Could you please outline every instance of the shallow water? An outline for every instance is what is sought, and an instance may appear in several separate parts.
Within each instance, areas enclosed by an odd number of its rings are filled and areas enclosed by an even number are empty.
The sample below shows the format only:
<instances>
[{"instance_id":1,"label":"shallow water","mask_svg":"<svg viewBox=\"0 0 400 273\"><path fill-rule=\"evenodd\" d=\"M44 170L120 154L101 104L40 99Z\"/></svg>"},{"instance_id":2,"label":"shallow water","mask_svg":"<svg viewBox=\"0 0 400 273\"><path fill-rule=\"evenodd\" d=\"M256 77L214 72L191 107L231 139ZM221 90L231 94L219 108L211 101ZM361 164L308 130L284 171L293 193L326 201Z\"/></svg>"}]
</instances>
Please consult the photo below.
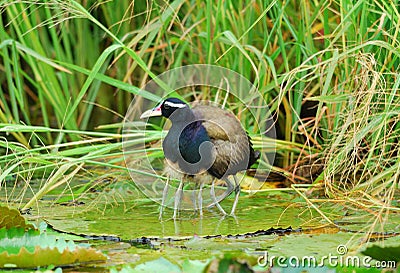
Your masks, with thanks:
<instances>
[{"instance_id":1,"label":"shallow water","mask_svg":"<svg viewBox=\"0 0 400 273\"><path fill-rule=\"evenodd\" d=\"M205 209L202 219L192 210L182 211L178 220L171 219L173 210L165 209L163 220L159 221L159 205L148 199L128 181L111 183L99 190L93 191L78 198L73 202L68 202L67 194L63 196L63 203L58 199L60 191L49 194L32 209L28 218L37 224L45 221L58 232L82 235L73 239L86 240L106 252L111 259L99 268L106 268L128 264L134 266L150 261L166 262L158 258L164 257L173 265L178 265L186 261L204 261L228 256L243 259L253 266L257 265L257 259L266 254L270 256L295 257L312 256L318 259L327 255L338 255L338 247L345 247L346 254L361 257L360 251L366 248L362 243L371 218L369 215L348 210L334 203L316 203L319 212L310 206L301 198L293 192L269 191L252 195L241 193L235 217L230 216L222 217L217 208ZM255 231L290 227L295 231L284 234L253 235ZM398 216L394 214L384 232L397 232L398 224ZM233 201L232 195L221 203L226 211L230 211ZM395 236L386 240L385 245L400 245L399 237ZM329 224L321 215L321 211L338 225ZM86 236L112 236L102 240L98 237L90 239ZM136 242L144 236L147 241L142 245ZM118 238L123 242L112 242Z\"/></svg>"}]
</instances>

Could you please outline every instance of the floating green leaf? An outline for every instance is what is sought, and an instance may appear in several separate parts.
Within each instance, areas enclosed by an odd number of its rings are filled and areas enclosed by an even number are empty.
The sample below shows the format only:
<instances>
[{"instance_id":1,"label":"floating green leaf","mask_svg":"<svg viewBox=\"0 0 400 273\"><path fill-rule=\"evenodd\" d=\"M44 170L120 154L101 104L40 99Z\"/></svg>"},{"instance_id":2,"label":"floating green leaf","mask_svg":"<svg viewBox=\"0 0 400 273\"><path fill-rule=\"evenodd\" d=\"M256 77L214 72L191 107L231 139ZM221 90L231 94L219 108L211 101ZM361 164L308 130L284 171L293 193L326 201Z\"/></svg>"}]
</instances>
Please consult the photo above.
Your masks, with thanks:
<instances>
[{"instance_id":1,"label":"floating green leaf","mask_svg":"<svg viewBox=\"0 0 400 273\"><path fill-rule=\"evenodd\" d=\"M374 259L381 261L391 261L400 262L400 246L392 247L382 247L375 245L370 247L368 247L364 252L363 250L362 254L369 256Z\"/></svg>"},{"instance_id":2,"label":"floating green leaf","mask_svg":"<svg viewBox=\"0 0 400 273\"><path fill-rule=\"evenodd\" d=\"M175 273L182 272L180 268L176 265L172 263L168 260L162 257L161 258L141 264L140 264L134 268L132 272L160 272L173 272Z\"/></svg>"},{"instance_id":3,"label":"floating green leaf","mask_svg":"<svg viewBox=\"0 0 400 273\"><path fill-rule=\"evenodd\" d=\"M21 215L19 211L15 209L11 209L7 207L1 206L0 207L0 228L6 228L8 229L12 227L19 227L25 229L25 230L34 228L33 227L33 225L29 224L27 224L25 218Z\"/></svg>"},{"instance_id":4,"label":"floating green leaf","mask_svg":"<svg viewBox=\"0 0 400 273\"><path fill-rule=\"evenodd\" d=\"M182 264L182 271L184 272L201 273L205 272L206 269L209 265L211 261L211 259L209 259L204 262L203 261L186 259Z\"/></svg>"},{"instance_id":5,"label":"floating green leaf","mask_svg":"<svg viewBox=\"0 0 400 273\"><path fill-rule=\"evenodd\" d=\"M36 230L28 230L27 232L22 228L16 228L6 229L0 229L0 268L12 267L17 268L32 268L40 266L46 266L51 265L62 266L89 262L104 261L106 258L102 253L85 245L81 244L77 245L72 241L65 241L64 239L42 233Z\"/></svg>"}]
</instances>

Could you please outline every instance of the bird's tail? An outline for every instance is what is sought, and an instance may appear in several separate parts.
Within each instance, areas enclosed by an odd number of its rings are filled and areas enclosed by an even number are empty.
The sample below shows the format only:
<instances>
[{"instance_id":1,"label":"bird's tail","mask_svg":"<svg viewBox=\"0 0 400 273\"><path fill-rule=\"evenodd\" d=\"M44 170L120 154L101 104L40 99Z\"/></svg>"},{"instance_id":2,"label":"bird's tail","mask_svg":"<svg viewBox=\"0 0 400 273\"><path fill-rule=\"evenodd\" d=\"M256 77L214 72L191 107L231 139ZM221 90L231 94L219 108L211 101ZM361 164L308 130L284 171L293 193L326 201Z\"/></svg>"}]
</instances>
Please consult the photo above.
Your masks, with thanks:
<instances>
[{"instance_id":1,"label":"bird's tail","mask_svg":"<svg viewBox=\"0 0 400 273\"><path fill-rule=\"evenodd\" d=\"M248 170L253 164L257 162L257 161L260 157L260 151L255 151L250 145L250 151L248 167L247 166Z\"/></svg>"}]
</instances>

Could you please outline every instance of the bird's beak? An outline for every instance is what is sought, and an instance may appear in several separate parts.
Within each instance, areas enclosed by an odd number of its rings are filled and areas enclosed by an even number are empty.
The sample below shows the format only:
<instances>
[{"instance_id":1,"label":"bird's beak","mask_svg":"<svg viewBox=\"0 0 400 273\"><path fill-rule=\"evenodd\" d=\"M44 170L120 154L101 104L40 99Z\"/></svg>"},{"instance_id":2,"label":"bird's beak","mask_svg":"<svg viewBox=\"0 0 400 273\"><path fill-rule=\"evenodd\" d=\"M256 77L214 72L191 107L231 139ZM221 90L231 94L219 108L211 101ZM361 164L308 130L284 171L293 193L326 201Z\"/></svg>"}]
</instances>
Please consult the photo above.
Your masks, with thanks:
<instances>
[{"instance_id":1,"label":"bird's beak","mask_svg":"<svg viewBox=\"0 0 400 273\"><path fill-rule=\"evenodd\" d=\"M152 109L150 109L148 110L143 113L142 114L140 117L141 119L145 118L154 117L162 116L161 105L160 105Z\"/></svg>"}]
</instances>

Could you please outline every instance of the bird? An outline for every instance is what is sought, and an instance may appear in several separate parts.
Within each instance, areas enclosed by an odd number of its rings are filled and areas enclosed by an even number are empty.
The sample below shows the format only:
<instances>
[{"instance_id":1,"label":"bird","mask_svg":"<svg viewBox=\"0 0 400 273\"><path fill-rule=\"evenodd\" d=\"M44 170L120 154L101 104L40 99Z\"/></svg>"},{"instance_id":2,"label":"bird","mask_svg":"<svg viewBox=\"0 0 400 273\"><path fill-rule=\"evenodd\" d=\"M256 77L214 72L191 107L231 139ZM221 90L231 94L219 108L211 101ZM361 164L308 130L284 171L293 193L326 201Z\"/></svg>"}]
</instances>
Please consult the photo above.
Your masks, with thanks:
<instances>
[{"instance_id":1,"label":"bird","mask_svg":"<svg viewBox=\"0 0 400 273\"><path fill-rule=\"evenodd\" d=\"M228 111L213 105L199 104L192 108L179 98L171 97L164 100L157 106L142 113L140 119L161 116L171 120L171 126L162 143L163 152L167 163L182 174L180 184L175 194L174 213L173 218L176 218L182 196L182 180L202 177L206 174L211 177L212 181L210 192L215 204L223 215L227 214L216 199L214 187L215 179L225 180L228 188L228 194L235 190L235 199L230 214L234 215L240 192L240 186L235 174L248 169L260 159L260 152L253 149L251 139L235 115ZM200 206L200 216L202 216L202 198L201 193L204 183L204 179L199 179L200 183L198 198ZM168 189L168 179L164 189L160 213L161 219ZM235 184L230 181L229 176L233 176Z\"/></svg>"}]
</instances>

